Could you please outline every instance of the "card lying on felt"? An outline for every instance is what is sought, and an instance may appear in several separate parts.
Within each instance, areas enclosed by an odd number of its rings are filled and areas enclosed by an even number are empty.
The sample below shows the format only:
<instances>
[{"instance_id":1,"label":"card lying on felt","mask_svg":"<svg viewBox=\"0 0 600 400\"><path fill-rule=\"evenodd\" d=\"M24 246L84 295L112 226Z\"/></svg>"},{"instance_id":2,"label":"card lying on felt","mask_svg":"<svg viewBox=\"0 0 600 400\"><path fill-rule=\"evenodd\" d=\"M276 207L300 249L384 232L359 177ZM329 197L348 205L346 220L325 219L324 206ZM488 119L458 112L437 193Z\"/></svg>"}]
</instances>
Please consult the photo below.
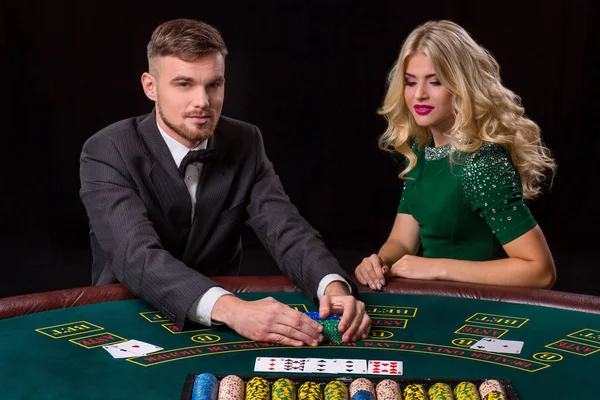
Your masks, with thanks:
<instances>
[{"instance_id":1,"label":"card lying on felt","mask_svg":"<svg viewBox=\"0 0 600 400\"><path fill-rule=\"evenodd\" d=\"M307 358L304 372L311 373L331 373L335 374L337 371L334 359L320 358Z\"/></svg>"},{"instance_id":2,"label":"card lying on felt","mask_svg":"<svg viewBox=\"0 0 600 400\"><path fill-rule=\"evenodd\" d=\"M121 358L138 357L138 355L136 354L123 349L114 348L110 346L103 346L104 349L114 358Z\"/></svg>"},{"instance_id":3,"label":"card lying on felt","mask_svg":"<svg viewBox=\"0 0 600 400\"><path fill-rule=\"evenodd\" d=\"M163 350L163 348L158 346L137 340L127 340L129 341L113 344L114 345L103 346L104 349L110 353L113 357L117 358L121 358L143 356L156 351Z\"/></svg>"},{"instance_id":4,"label":"card lying on felt","mask_svg":"<svg viewBox=\"0 0 600 400\"><path fill-rule=\"evenodd\" d=\"M520 354L524 343L523 341L504 340L492 338L483 338L470 347L471 349L476 350L480 350L499 353Z\"/></svg>"},{"instance_id":5,"label":"card lying on felt","mask_svg":"<svg viewBox=\"0 0 600 400\"><path fill-rule=\"evenodd\" d=\"M254 371L265 372L305 372L305 365L307 359L303 358L268 357L256 357L255 362Z\"/></svg>"},{"instance_id":6,"label":"card lying on felt","mask_svg":"<svg viewBox=\"0 0 600 400\"><path fill-rule=\"evenodd\" d=\"M255 362L254 371L263 372L309 373L347 374L355 373L358 374L363 374L367 372L367 365L366 360L360 359L340 359L318 358L295 358L273 357L256 357Z\"/></svg>"},{"instance_id":7,"label":"card lying on felt","mask_svg":"<svg viewBox=\"0 0 600 400\"><path fill-rule=\"evenodd\" d=\"M335 359L335 366L336 372L340 374L349 373L360 373L362 374L367 373L367 361L363 359Z\"/></svg>"},{"instance_id":8,"label":"card lying on felt","mask_svg":"<svg viewBox=\"0 0 600 400\"><path fill-rule=\"evenodd\" d=\"M368 374L381 375L403 375L403 365L402 361L380 360L369 360L368 365Z\"/></svg>"}]
</instances>

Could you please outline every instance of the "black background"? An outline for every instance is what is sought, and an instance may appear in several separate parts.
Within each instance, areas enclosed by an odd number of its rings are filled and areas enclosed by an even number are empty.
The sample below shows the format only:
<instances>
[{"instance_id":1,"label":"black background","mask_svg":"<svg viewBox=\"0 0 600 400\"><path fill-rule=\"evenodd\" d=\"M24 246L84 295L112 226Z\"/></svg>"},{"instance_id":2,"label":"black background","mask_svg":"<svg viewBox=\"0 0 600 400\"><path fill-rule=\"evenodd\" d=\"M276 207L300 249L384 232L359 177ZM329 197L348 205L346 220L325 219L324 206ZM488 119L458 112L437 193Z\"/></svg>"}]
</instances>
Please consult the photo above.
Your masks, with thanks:
<instances>
[{"instance_id":1,"label":"black background","mask_svg":"<svg viewBox=\"0 0 600 400\"><path fill-rule=\"evenodd\" d=\"M552 190L529 205L544 231L558 266L557 290L598 294L599 219L594 196L599 148L599 7L595 1L371 1L293 0L241 2L89 2L8 0L0 4L0 68L2 79L2 143L0 245L0 297L11 295L89 285L91 260L86 213L79 199L79 153L85 140L104 126L121 119L149 112L153 105L143 94L139 79L146 68L145 47L154 28L163 21L181 17L201 19L218 27L227 44L225 114L260 126L268 153L293 203L318 230L349 272L363 257L377 250L390 232L401 188L397 161L378 150L376 142L386 123L376 112L385 94L385 79L398 54L403 40L414 27L430 19L451 19L463 26L499 60L504 84L522 97L528 116L541 126L544 140L556 157L560 168ZM253 275L276 273L276 269L251 232L245 232L244 274Z\"/></svg>"}]
</instances>

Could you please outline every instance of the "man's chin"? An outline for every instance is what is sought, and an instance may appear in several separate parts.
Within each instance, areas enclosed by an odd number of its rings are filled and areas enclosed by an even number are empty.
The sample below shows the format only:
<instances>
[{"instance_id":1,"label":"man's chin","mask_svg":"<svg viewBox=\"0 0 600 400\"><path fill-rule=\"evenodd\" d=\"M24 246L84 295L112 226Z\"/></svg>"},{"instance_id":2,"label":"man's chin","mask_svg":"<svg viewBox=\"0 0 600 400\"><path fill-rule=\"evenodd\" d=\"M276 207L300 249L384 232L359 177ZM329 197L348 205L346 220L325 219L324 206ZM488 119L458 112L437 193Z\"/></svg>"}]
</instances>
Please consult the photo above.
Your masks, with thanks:
<instances>
[{"instance_id":1,"label":"man's chin","mask_svg":"<svg viewBox=\"0 0 600 400\"><path fill-rule=\"evenodd\" d=\"M204 141L208 139L213 135L214 131L214 129L208 129L205 128L201 129L196 129L191 136L199 143Z\"/></svg>"}]
</instances>

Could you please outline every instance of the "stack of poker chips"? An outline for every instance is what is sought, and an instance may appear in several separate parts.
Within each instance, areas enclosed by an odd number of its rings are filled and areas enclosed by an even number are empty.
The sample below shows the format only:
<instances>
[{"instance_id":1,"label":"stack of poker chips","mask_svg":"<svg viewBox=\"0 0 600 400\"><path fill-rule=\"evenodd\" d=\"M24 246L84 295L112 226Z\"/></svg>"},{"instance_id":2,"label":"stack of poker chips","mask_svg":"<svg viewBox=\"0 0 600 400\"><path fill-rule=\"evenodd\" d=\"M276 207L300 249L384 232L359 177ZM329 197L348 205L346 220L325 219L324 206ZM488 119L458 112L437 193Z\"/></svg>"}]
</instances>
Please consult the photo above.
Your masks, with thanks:
<instances>
[{"instance_id":1,"label":"stack of poker chips","mask_svg":"<svg viewBox=\"0 0 600 400\"><path fill-rule=\"evenodd\" d=\"M270 400L270 386L267 380L263 378L259 377L253 377L246 385L246 394L245 398L248 400Z\"/></svg>"},{"instance_id":2,"label":"stack of poker chips","mask_svg":"<svg viewBox=\"0 0 600 400\"><path fill-rule=\"evenodd\" d=\"M324 389L324 400L349 400L349 394L348 389L344 383L337 380L328 382Z\"/></svg>"},{"instance_id":3,"label":"stack of poker chips","mask_svg":"<svg viewBox=\"0 0 600 400\"><path fill-rule=\"evenodd\" d=\"M479 391L483 400L507 400L506 394L502 385L499 381L495 380L486 380L479 386Z\"/></svg>"},{"instance_id":4,"label":"stack of poker chips","mask_svg":"<svg viewBox=\"0 0 600 400\"><path fill-rule=\"evenodd\" d=\"M243 380L239 377L234 375L228 375L221 379L218 391L218 400L244 400L244 384Z\"/></svg>"},{"instance_id":5,"label":"stack of poker chips","mask_svg":"<svg viewBox=\"0 0 600 400\"><path fill-rule=\"evenodd\" d=\"M477 387L473 383L466 381L459 383L454 389L455 400L481 400Z\"/></svg>"},{"instance_id":6,"label":"stack of poker chips","mask_svg":"<svg viewBox=\"0 0 600 400\"><path fill-rule=\"evenodd\" d=\"M351 400L375 400L376 393L372 382L365 378L358 378L353 381L350 385L349 391Z\"/></svg>"},{"instance_id":7,"label":"stack of poker chips","mask_svg":"<svg viewBox=\"0 0 600 400\"><path fill-rule=\"evenodd\" d=\"M407 383L402 391L398 381L390 379L382 379L375 388L371 380L364 378L354 379L348 386L343 381L337 380L330 381L322 388L324 382L304 381L301 385L299 380L294 381L288 378L282 378L275 380L271 385L267 379L260 377L254 377L246 383L238 376L230 375L223 377L220 382L215 376L209 373L204 373L195 377L192 393L191 400L508 400L503 384L496 380L486 380L478 387L470 381L463 381L455 385L454 389L447 383L439 382L429 385L413 383ZM300 385L296 391L296 384Z\"/></svg>"},{"instance_id":8,"label":"stack of poker chips","mask_svg":"<svg viewBox=\"0 0 600 400\"><path fill-rule=\"evenodd\" d=\"M423 385L419 384L408 384L404 389L403 393L404 397L404 400L428 400L427 393Z\"/></svg>"},{"instance_id":9,"label":"stack of poker chips","mask_svg":"<svg viewBox=\"0 0 600 400\"><path fill-rule=\"evenodd\" d=\"M337 314L332 314L325 318L320 318L319 312L306 312L305 314L323 326L323 332L322 332L325 342L339 343L343 343L342 334L338 328L341 316Z\"/></svg>"},{"instance_id":10,"label":"stack of poker chips","mask_svg":"<svg viewBox=\"0 0 600 400\"><path fill-rule=\"evenodd\" d=\"M272 385L271 394L271 400L296 400L296 387L294 383L289 379L285 378L277 379Z\"/></svg>"},{"instance_id":11,"label":"stack of poker chips","mask_svg":"<svg viewBox=\"0 0 600 400\"><path fill-rule=\"evenodd\" d=\"M379 382L376 387L376 396L377 400L402 400L402 393L400 387L396 381L389 379L384 379Z\"/></svg>"},{"instance_id":12,"label":"stack of poker chips","mask_svg":"<svg viewBox=\"0 0 600 400\"><path fill-rule=\"evenodd\" d=\"M298 400L322 400L322 396L320 386L317 382L307 381L300 386L298 390Z\"/></svg>"},{"instance_id":13,"label":"stack of poker chips","mask_svg":"<svg viewBox=\"0 0 600 400\"><path fill-rule=\"evenodd\" d=\"M216 377L209 373L204 373L199 375L195 379L192 394L192 400L216 400L218 391L219 383Z\"/></svg>"}]
</instances>

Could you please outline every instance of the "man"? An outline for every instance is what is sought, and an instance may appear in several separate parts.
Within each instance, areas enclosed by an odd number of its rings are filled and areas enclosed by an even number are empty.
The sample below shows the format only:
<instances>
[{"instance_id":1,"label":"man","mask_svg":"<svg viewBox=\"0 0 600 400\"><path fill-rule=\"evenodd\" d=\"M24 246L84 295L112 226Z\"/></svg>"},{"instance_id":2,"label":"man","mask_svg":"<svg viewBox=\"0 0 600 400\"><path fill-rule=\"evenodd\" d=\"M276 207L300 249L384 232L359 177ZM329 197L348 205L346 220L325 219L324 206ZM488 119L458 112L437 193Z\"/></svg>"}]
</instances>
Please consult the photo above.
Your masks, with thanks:
<instances>
[{"instance_id":1,"label":"man","mask_svg":"<svg viewBox=\"0 0 600 400\"><path fill-rule=\"evenodd\" d=\"M207 276L236 274L241 260L241 230L244 222L250 225L285 274L312 298L319 298L321 317L333 312L343 314L339 325L346 343L366 337L370 324L364 305L350 294L357 289L324 245L318 234L299 214L286 195L265 153L261 135L257 127L221 115L224 96L226 45L215 27L199 21L180 19L167 22L155 29L148 45L149 70L141 78L145 95L156 104L151 114L117 122L96 133L84 145L81 157L81 196L90 220L92 249L94 258L92 277L95 285L120 282L139 297L147 301L182 328L187 319L207 325L224 323L246 338L290 345L315 345L323 339L320 325L303 314L269 298L256 301L243 301L220 287Z\"/></svg>"}]
</instances>

